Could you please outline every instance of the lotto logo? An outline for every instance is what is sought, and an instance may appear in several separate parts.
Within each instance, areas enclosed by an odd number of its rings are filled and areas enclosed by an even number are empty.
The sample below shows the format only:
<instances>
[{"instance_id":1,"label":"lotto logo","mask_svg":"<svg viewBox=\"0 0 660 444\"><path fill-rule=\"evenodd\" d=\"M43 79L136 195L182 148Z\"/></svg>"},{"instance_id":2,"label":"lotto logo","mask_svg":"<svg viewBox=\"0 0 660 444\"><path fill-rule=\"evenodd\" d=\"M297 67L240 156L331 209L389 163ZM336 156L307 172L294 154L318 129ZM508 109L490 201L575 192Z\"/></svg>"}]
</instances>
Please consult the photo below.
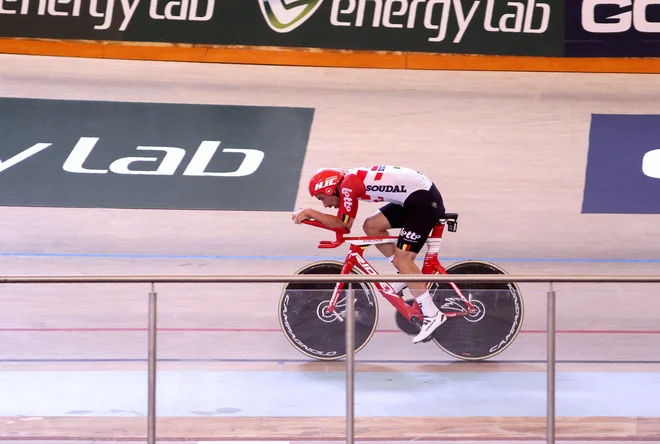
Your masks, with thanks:
<instances>
[{"instance_id":1,"label":"lotto logo","mask_svg":"<svg viewBox=\"0 0 660 444\"><path fill-rule=\"evenodd\" d=\"M353 191L352 190L348 188L344 188L342 192L344 197L343 198L343 204L346 211L346 212L350 213L352 209L352 200L349 194Z\"/></svg>"},{"instance_id":2,"label":"lotto logo","mask_svg":"<svg viewBox=\"0 0 660 444\"><path fill-rule=\"evenodd\" d=\"M404 239L409 240L414 242L415 241L419 240L422 236L412 231L407 231L402 229L400 234Z\"/></svg>"}]
</instances>

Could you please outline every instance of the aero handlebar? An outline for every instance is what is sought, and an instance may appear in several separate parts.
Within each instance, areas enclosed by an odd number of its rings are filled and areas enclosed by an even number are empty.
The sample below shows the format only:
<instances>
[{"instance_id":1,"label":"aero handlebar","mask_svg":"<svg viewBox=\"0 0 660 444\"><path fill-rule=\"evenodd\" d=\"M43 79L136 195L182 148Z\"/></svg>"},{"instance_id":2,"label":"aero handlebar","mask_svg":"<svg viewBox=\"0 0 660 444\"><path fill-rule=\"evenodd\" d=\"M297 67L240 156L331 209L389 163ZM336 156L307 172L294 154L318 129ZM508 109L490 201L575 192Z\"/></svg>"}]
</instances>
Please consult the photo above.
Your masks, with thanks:
<instances>
[{"instance_id":1,"label":"aero handlebar","mask_svg":"<svg viewBox=\"0 0 660 444\"><path fill-rule=\"evenodd\" d=\"M326 229L330 231L334 231L336 235L336 241L320 241L318 247L319 248L336 248L344 243L344 239L343 235L349 233L349 230L341 228L331 228L324 224L314 219L304 219L301 223L321 228Z\"/></svg>"}]
</instances>

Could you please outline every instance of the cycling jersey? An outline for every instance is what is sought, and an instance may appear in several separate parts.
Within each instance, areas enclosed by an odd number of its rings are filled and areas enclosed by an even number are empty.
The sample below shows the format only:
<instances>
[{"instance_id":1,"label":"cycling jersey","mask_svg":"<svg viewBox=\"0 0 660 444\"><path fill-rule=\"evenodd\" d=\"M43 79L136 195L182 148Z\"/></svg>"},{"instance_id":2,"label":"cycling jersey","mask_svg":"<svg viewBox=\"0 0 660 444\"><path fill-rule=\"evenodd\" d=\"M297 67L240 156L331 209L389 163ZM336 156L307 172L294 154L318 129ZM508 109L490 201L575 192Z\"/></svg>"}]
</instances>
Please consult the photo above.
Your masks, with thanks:
<instances>
[{"instance_id":1,"label":"cycling jersey","mask_svg":"<svg viewBox=\"0 0 660 444\"><path fill-rule=\"evenodd\" d=\"M413 169L388 165L379 165L371 167L360 167L349 170L339 186L339 194L341 200L337 217L346 223L350 217L355 218L357 213L357 200L376 202L388 202L403 206L406 199L414 192L420 190L430 190L433 184L429 178Z\"/></svg>"},{"instance_id":2,"label":"cycling jersey","mask_svg":"<svg viewBox=\"0 0 660 444\"><path fill-rule=\"evenodd\" d=\"M380 165L367 168L355 168L348 171L338 188L340 201L337 217L344 223L357 216L358 200L374 202L389 202L379 210L387 219L391 228L401 228L396 246L405 251L419 252L426 241L429 233L433 227L445 213L445 209L442 196L431 180L424 175L412 169L386 165Z\"/></svg>"}]
</instances>

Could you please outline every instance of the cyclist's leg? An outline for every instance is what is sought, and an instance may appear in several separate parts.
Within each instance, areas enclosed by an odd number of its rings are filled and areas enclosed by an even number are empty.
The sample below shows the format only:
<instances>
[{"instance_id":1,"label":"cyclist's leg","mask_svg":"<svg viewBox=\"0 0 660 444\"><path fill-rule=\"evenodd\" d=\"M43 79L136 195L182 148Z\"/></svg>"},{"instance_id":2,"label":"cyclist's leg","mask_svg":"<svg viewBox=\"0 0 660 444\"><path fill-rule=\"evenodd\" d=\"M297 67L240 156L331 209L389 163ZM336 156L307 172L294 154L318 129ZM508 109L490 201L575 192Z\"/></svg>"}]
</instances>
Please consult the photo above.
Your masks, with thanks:
<instances>
[{"instance_id":1,"label":"cyclist's leg","mask_svg":"<svg viewBox=\"0 0 660 444\"><path fill-rule=\"evenodd\" d=\"M388 203L382 207L364 221L363 228L364 232L370 236L389 236L388 229L395 228L402 228L405 215L404 207L392 203ZM375 244L375 246L392 264L394 260L395 247L393 243ZM403 297L403 292L407 287L407 282L391 282L390 284L398 295Z\"/></svg>"},{"instance_id":2,"label":"cyclist's leg","mask_svg":"<svg viewBox=\"0 0 660 444\"><path fill-rule=\"evenodd\" d=\"M400 245L401 239L401 235L395 251L393 263L399 272L403 274L421 274L421 271L418 266L414 262L418 252L407 250L403 250ZM408 282L407 284L411 292L416 299L424 295L427 290L426 288L427 284L423 282ZM430 309L431 310L424 313L426 314L435 314L436 310ZM405 244L403 248L407 247Z\"/></svg>"},{"instance_id":3,"label":"cyclist's leg","mask_svg":"<svg viewBox=\"0 0 660 444\"><path fill-rule=\"evenodd\" d=\"M436 188L432 187L431 191L418 191L410 195L404 204L405 216L402 229L400 233L395 252L394 265L402 274L421 274L421 271L414 261L426 241L431 230L445 212L441 196ZM427 284L422 282L408 282L408 287L421 308L425 318L420 334L412 340L416 343L425 339L447 319L435 304L427 289Z\"/></svg>"},{"instance_id":4,"label":"cyclist's leg","mask_svg":"<svg viewBox=\"0 0 660 444\"><path fill-rule=\"evenodd\" d=\"M444 215L445 211L442 197L436 187L432 186L429 191L421 190L412 193L406 200L403 207L404 213L402 226L396 246L394 264L401 273L408 274L421 274L421 271L414 261L417 255L425 244L429 234L433 228ZM420 282L410 282L408 285L416 298L425 296L427 284ZM429 313L433 314L437 311L431 307Z\"/></svg>"},{"instance_id":5,"label":"cyclist's leg","mask_svg":"<svg viewBox=\"0 0 660 444\"><path fill-rule=\"evenodd\" d=\"M441 325L446 321L446 317L435 304L424 282L408 282L408 288L420 306L424 317L421 328L420 333L412 339L414 344L425 340ZM403 250L397 246L395 253L394 265L398 268L400 273L407 274L421 274L421 270L415 265L414 260L417 254L416 252Z\"/></svg>"},{"instance_id":6,"label":"cyclist's leg","mask_svg":"<svg viewBox=\"0 0 660 444\"><path fill-rule=\"evenodd\" d=\"M389 236L388 229L397 228L402 228L405 215L404 209L402 206L390 203L382 207L366 219L363 224L363 231L369 236L379 237L382 236ZM389 242L384 244L375 244L376 248L386 257L392 261L394 256L395 246Z\"/></svg>"}]
</instances>

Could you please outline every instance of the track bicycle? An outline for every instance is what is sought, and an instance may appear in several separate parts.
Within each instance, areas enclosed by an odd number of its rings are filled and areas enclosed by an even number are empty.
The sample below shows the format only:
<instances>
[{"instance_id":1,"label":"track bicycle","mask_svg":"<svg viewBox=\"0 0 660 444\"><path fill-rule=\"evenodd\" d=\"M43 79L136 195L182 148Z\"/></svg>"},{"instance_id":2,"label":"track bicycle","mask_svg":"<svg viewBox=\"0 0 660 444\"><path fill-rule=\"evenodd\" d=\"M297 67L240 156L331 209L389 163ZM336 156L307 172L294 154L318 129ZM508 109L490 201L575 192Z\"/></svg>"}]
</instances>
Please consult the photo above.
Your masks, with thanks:
<instances>
[{"instance_id":1,"label":"track bicycle","mask_svg":"<svg viewBox=\"0 0 660 444\"><path fill-rule=\"evenodd\" d=\"M345 289L344 282L294 283L285 284L279 302L279 319L281 328L291 345L304 355L317 360L330 361L342 359L346 356L345 326L346 288L354 291L355 353L363 349L375 333L379 314L378 292L395 308L396 326L407 335L416 335L419 331L423 318L420 306L413 298L405 299L386 282L362 283L350 282ZM432 341L445 352L458 359L472 361L489 359L503 352L513 343L522 328L524 309L521 291L515 282L467 282L458 284L451 282L432 282L427 287L436 304L448 318L425 342ZM336 232L335 241L321 240L317 248L336 248L346 242L351 246L343 261L318 261L300 269L294 274L379 274L364 257L364 251L371 245L397 242L398 236L363 236L347 237L348 230L332 229L314 219L306 219L303 223ZM458 213L447 213L434 227L426 242L427 250L423 260L422 274L507 274L503 269L491 263L478 260L467 260L455 263L445 268L438 259L439 246L446 226L451 233L457 230Z\"/></svg>"}]
</instances>

